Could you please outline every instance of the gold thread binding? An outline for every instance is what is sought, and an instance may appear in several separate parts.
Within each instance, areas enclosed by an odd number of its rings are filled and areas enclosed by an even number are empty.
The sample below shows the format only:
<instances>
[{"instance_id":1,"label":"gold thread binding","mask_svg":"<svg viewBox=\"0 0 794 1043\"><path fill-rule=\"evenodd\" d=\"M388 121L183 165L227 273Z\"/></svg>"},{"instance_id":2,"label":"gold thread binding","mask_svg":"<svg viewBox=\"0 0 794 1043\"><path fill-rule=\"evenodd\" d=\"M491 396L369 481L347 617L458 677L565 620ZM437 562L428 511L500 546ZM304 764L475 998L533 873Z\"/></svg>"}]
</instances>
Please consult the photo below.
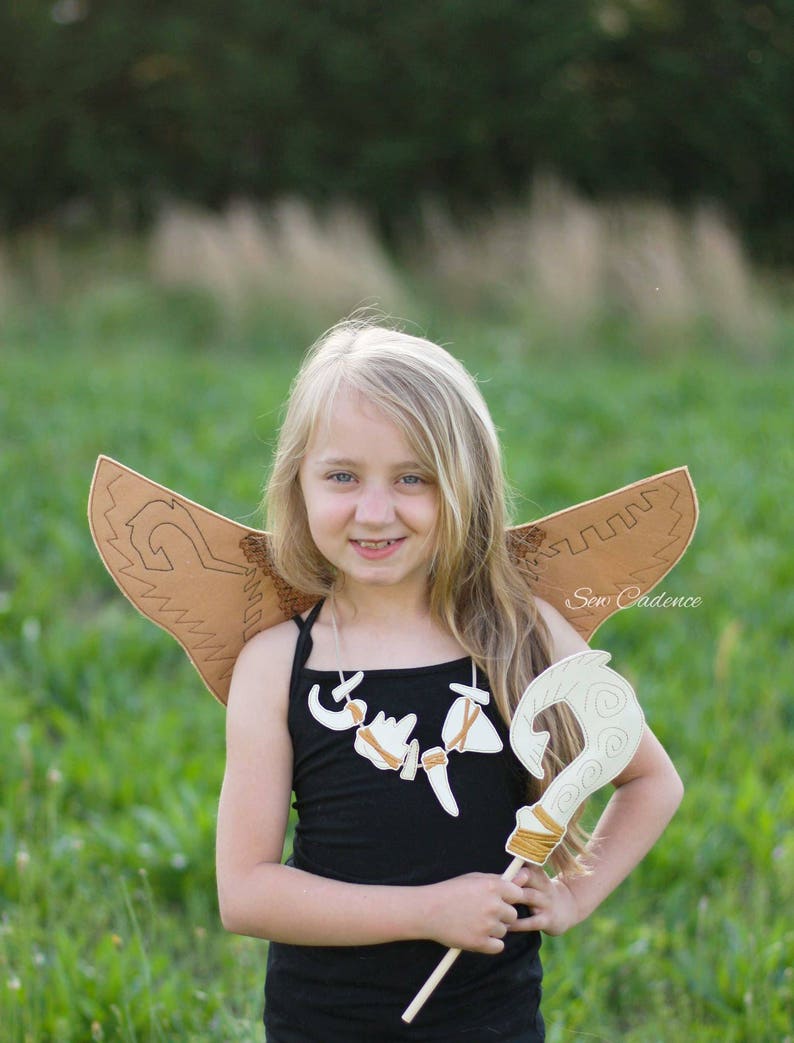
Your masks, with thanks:
<instances>
[{"instance_id":1,"label":"gold thread binding","mask_svg":"<svg viewBox=\"0 0 794 1043\"><path fill-rule=\"evenodd\" d=\"M543 826L551 832L559 835L560 840L565 833L565 827L558 824L545 810L539 803L531 808L533 814Z\"/></svg>"},{"instance_id":2,"label":"gold thread binding","mask_svg":"<svg viewBox=\"0 0 794 1043\"><path fill-rule=\"evenodd\" d=\"M461 752L464 752L465 742L469 731L481 712L481 708L467 699L464 711L464 716L461 728L459 732L447 745L448 750L456 748Z\"/></svg>"},{"instance_id":3,"label":"gold thread binding","mask_svg":"<svg viewBox=\"0 0 794 1043\"><path fill-rule=\"evenodd\" d=\"M390 753L381 746L368 728L359 728L356 735L377 751L390 767L396 770L401 765L402 761Z\"/></svg>"},{"instance_id":4,"label":"gold thread binding","mask_svg":"<svg viewBox=\"0 0 794 1043\"><path fill-rule=\"evenodd\" d=\"M425 771L429 771L431 768L446 765L448 763L448 759L444 751L440 751L437 753L430 754L426 752L422 757L422 765Z\"/></svg>"},{"instance_id":5,"label":"gold thread binding","mask_svg":"<svg viewBox=\"0 0 794 1043\"><path fill-rule=\"evenodd\" d=\"M559 825L541 806L537 805L530 809L536 818L551 833L541 833L533 830L517 828L509 839L506 848L512 854L534 864L543 865L549 856L562 839L565 833L565 827Z\"/></svg>"}]
</instances>

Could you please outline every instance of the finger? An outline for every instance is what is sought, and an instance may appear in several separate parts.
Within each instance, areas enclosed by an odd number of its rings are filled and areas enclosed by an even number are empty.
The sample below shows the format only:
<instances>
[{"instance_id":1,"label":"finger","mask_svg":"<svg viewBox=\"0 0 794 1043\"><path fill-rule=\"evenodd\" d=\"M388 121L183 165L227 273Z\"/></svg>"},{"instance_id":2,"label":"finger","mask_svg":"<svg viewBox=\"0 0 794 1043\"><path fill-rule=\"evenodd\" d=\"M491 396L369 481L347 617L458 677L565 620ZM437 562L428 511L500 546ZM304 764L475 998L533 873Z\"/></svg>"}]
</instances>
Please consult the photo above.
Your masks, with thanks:
<instances>
[{"instance_id":1,"label":"finger","mask_svg":"<svg viewBox=\"0 0 794 1043\"><path fill-rule=\"evenodd\" d=\"M519 919L508 927L509 933L528 933L543 930L548 926L548 917L546 911L540 910L532 910L530 916Z\"/></svg>"},{"instance_id":2,"label":"finger","mask_svg":"<svg viewBox=\"0 0 794 1043\"><path fill-rule=\"evenodd\" d=\"M546 890L542 890L532 887L523 888L522 898L520 904L530 907L537 907L547 904L549 900L549 895Z\"/></svg>"},{"instance_id":3,"label":"finger","mask_svg":"<svg viewBox=\"0 0 794 1043\"><path fill-rule=\"evenodd\" d=\"M526 886L532 886L541 889L548 888L551 884L552 879L541 867L532 867Z\"/></svg>"},{"instance_id":4,"label":"finger","mask_svg":"<svg viewBox=\"0 0 794 1043\"><path fill-rule=\"evenodd\" d=\"M531 865L526 866L527 874L525 887L527 885L534 886L542 886L550 881L550 877L542 867Z\"/></svg>"},{"instance_id":5,"label":"finger","mask_svg":"<svg viewBox=\"0 0 794 1043\"><path fill-rule=\"evenodd\" d=\"M516 904L531 906L541 904L547 904L553 900L552 887L542 885L541 887L531 886L522 887L522 899Z\"/></svg>"},{"instance_id":6,"label":"finger","mask_svg":"<svg viewBox=\"0 0 794 1043\"><path fill-rule=\"evenodd\" d=\"M512 883L507 883L503 893L504 900L512 905L523 902L523 898L525 887Z\"/></svg>"},{"instance_id":7,"label":"finger","mask_svg":"<svg viewBox=\"0 0 794 1043\"><path fill-rule=\"evenodd\" d=\"M497 955L504 950L504 941L497 938L489 938L479 950L481 953L492 955Z\"/></svg>"},{"instance_id":8,"label":"finger","mask_svg":"<svg viewBox=\"0 0 794 1043\"><path fill-rule=\"evenodd\" d=\"M504 904L499 915L500 920L504 923L513 923L518 917L518 911L513 904Z\"/></svg>"}]
</instances>

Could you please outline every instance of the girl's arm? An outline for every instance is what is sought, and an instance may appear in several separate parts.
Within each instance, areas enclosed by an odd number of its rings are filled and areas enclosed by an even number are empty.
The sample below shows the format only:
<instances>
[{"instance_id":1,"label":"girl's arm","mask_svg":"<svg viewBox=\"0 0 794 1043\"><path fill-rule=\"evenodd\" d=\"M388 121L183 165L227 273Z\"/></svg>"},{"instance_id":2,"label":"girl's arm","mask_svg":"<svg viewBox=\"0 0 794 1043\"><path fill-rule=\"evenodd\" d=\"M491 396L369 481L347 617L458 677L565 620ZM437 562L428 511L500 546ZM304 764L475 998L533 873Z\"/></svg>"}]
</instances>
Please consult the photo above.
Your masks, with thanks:
<instances>
[{"instance_id":1,"label":"girl's arm","mask_svg":"<svg viewBox=\"0 0 794 1043\"><path fill-rule=\"evenodd\" d=\"M508 926L517 919L515 903L527 901L521 885L528 874L511 883L489 874L471 874L433 885L410 887L349 884L328 879L281 864L292 789L292 750L287 724L288 687L296 634L295 624L289 622L255 636L244 647L235 666L227 709L227 761L219 807L217 831L217 878L221 922L229 931L296 944L321 945L360 945L407 939L431 938L447 946L489 953L501 952Z\"/></svg>"},{"instance_id":2,"label":"girl's arm","mask_svg":"<svg viewBox=\"0 0 794 1043\"><path fill-rule=\"evenodd\" d=\"M636 754L625 770L613 782L615 791L601 816L581 861L586 875L559 875L551 880L541 868L531 867L525 892L532 915L514 925L516 930L540 930L553 935L559 934L589 916L643 858L659 837L672 817L683 796L683 785L669 757L647 725ZM551 632L554 660L559 659L588 647L562 616L545 603L537 602Z\"/></svg>"}]
</instances>

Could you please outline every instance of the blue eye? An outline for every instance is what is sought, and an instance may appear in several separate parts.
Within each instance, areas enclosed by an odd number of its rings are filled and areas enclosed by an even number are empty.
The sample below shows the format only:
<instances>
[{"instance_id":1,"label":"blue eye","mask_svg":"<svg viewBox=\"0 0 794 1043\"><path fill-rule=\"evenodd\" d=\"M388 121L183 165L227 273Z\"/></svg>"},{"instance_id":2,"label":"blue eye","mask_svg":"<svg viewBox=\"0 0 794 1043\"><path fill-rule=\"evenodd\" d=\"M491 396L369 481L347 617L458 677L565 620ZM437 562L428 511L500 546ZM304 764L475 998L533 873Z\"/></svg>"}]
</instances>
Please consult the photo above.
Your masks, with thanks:
<instances>
[{"instance_id":1,"label":"blue eye","mask_svg":"<svg viewBox=\"0 0 794 1043\"><path fill-rule=\"evenodd\" d=\"M418 485L424 483L424 479L417 475L406 475L400 480L408 485Z\"/></svg>"},{"instance_id":2,"label":"blue eye","mask_svg":"<svg viewBox=\"0 0 794 1043\"><path fill-rule=\"evenodd\" d=\"M354 480L352 474L345 472L338 472L328 476L330 480L339 484L348 484Z\"/></svg>"}]
</instances>

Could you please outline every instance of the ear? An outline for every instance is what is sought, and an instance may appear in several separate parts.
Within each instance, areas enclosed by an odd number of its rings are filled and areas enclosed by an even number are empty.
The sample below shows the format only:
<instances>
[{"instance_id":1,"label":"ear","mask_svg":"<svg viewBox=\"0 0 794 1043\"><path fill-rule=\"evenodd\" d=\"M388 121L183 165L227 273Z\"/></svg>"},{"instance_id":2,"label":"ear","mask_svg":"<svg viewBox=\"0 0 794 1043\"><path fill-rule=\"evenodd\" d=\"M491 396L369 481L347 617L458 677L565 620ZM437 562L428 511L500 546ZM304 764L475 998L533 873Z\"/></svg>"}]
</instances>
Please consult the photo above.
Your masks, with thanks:
<instances>
[{"instance_id":1,"label":"ear","mask_svg":"<svg viewBox=\"0 0 794 1043\"><path fill-rule=\"evenodd\" d=\"M692 539L698 516L697 500L688 469L684 466L662 473L508 531L511 553L532 592L552 604L587 642L606 619L652 589L678 562Z\"/></svg>"}]
</instances>

